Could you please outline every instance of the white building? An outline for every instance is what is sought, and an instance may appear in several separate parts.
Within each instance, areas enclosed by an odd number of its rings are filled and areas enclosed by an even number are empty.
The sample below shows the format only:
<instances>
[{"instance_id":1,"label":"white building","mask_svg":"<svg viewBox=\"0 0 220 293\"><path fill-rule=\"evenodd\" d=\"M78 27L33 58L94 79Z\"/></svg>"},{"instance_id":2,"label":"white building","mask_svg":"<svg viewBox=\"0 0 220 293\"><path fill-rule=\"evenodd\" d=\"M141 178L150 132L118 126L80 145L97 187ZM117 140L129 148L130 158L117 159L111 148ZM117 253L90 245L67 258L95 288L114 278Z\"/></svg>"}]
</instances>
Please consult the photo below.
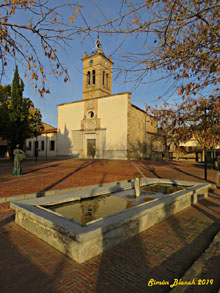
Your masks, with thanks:
<instances>
[{"instance_id":1,"label":"white building","mask_svg":"<svg viewBox=\"0 0 220 293\"><path fill-rule=\"evenodd\" d=\"M44 158L51 157L55 157L57 153L57 128L55 128L49 124L43 123L44 129L41 135L37 136L37 138L32 138L26 139L26 155L31 157L35 156L36 150L39 157L46 157Z\"/></svg>"},{"instance_id":2,"label":"white building","mask_svg":"<svg viewBox=\"0 0 220 293\"><path fill-rule=\"evenodd\" d=\"M153 144L153 138L157 132L157 121L143 110L130 103L131 94L127 92L112 95L112 58L107 58L102 50L99 42L95 51L90 56L85 52L83 58L83 91L82 100L58 105L58 121L57 130L51 127L47 129L37 138L38 143L31 139L27 140L28 154L33 156L35 151L35 144L39 151L39 156L47 157L54 156L69 156L81 158L88 158L92 157L99 158L122 159L129 159L150 158Z\"/></svg>"},{"instance_id":3,"label":"white building","mask_svg":"<svg viewBox=\"0 0 220 293\"><path fill-rule=\"evenodd\" d=\"M126 92L112 95L112 67L113 63L111 58L107 58L99 46L94 54L89 55L85 52L83 59L83 99L75 102L62 104L58 105L58 134L57 155L66 155L76 157L85 158L89 157L119 159L142 158L151 156L151 138L157 131L157 121L147 114L141 109L131 104L130 99L130 93Z\"/></svg>"}]
</instances>

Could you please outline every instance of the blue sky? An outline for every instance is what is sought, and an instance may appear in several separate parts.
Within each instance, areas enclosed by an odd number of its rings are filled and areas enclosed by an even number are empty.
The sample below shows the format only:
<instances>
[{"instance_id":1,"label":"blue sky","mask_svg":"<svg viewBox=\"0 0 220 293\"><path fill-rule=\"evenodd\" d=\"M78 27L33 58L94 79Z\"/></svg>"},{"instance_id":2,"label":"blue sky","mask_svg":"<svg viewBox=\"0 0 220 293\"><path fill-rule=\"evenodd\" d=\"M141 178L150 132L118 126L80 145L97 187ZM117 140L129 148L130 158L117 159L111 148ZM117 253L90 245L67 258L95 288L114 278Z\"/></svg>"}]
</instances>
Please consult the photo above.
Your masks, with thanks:
<instances>
[{"instance_id":1,"label":"blue sky","mask_svg":"<svg viewBox=\"0 0 220 293\"><path fill-rule=\"evenodd\" d=\"M84 51L90 54L95 45L95 41L97 37L97 33L92 33L91 36L84 37L79 35L75 40L71 41L70 46L65 52L61 50L62 61L68 68L70 80L65 84L61 78L56 79L51 72L50 74L48 67L47 83L51 92L42 99L37 92L32 90L33 86L29 80L29 78L24 78L24 69L21 64L17 62L19 70L19 73L25 84L24 96L30 98L34 103L36 108L40 109L43 116L43 121L56 127L57 125L57 104L65 103L80 100L82 99L82 59ZM113 81L113 94L121 92L132 92L131 101L134 104L144 109L146 104L154 106L157 102L158 104L157 97L164 93L167 86L166 82L162 82L145 84L141 84L135 89L133 83L124 83L124 78L119 78ZM141 37L137 38L129 36L121 47L117 49L124 36L115 35L111 36L100 34L100 39L102 44L103 50L107 57L111 54L116 67L117 66L123 65L119 57L125 52L135 52L144 51L143 44ZM93 19L102 22L102 17L95 4L100 5L102 12L103 10L107 15L113 15L119 12L121 5L121 1L116 0L112 0L110 5L108 0L98 0L84 1L86 0L80 2L83 3L84 7L82 11L87 20ZM5 75L2 80L2 84L10 84L13 78L15 63L13 59L7 67ZM16 16L23 22L25 17L21 14ZM160 73L158 73L152 77L160 77ZM53 0L54 2L58 3L58 0ZM146 81L150 80L150 75L149 77Z\"/></svg>"}]
</instances>

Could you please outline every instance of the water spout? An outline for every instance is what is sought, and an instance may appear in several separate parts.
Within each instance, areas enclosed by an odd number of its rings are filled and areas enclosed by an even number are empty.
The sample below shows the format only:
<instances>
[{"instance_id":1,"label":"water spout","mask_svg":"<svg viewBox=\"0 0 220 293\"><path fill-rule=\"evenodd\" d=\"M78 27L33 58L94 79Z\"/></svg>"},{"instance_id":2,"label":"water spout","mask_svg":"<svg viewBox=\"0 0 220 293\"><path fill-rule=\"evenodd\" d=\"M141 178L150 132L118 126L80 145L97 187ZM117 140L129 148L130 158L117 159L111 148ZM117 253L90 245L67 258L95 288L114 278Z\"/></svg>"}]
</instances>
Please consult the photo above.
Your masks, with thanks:
<instances>
[{"instance_id":1,"label":"water spout","mask_svg":"<svg viewBox=\"0 0 220 293\"><path fill-rule=\"evenodd\" d=\"M135 197L139 197L141 192L140 189L140 177L135 177L134 179L134 183Z\"/></svg>"}]
</instances>

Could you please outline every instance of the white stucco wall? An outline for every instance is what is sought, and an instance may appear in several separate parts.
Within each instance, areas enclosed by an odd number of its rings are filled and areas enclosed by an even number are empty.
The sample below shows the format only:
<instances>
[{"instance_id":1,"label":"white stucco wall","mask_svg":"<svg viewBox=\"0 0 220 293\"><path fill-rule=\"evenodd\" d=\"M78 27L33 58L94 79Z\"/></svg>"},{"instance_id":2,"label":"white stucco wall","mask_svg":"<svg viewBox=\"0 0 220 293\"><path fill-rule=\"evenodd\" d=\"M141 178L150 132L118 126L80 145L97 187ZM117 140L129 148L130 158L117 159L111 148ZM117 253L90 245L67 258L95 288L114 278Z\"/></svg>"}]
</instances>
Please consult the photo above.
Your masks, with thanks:
<instances>
[{"instance_id":1,"label":"white stucco wall","mask_svg":"<svg viewBox=\"0 0 220 293\"><path fill-rule=\"evenodd\" d=\"M37 138L38 144L38 157L42 157L46 158L47 157L55 157L57 153L57 133L46 133L48 134L43 134L38 136ZM27 156L34 157L35 155L35 146L36 138L28 138L30 139L26 139L26 154ZM51 141L54 141L54 148L52 151L51 146ZM31 142L31 149L29 149L29 142ZM42 142L44 142L44 146L42 150Z\"/></svg>"},{"instance_id":2,"label":"white stucco wall","mask_svg":"<svg viewBox=\"0 0 220 293\"><path fill-rule=\"evenodd\" d=\"M84 116L84 101L74 103L70 103L58 106L58 125L57 129L58 133L58 140L57 155L71 155L77 157L87 157L87 139L96 139L96 158L104 158L127 159L127 127L128 129L127 120L129 93L125 93L123 94L115 95L98 99L98 104L93 111L94 111L97 118L100 122L98 128L82 130L81 122Z\"/></svg>"},{"instance_id":3,"label":"white stucco wall","mask_svg":"<svg viewBox=\"0 0 220 293\"><path fill-rule=\"evenodd\" d=\"M127 158L127 129L128 125L127 121L128 113L128 105L129 93L124 94L111 96L106 98L99 99L98 104L98 116L101 120L101 128L106 128L106 136L104 157L109 158Z\"/></svg>"},{"instance_id":4,"label":"white stucco wall","mask_svg":"<svg viewBox=\"0 0 220 293\"><path fill-rule=\"evenodd\" d=\"M181 142L179 145L179 146L188 147L195 147L199 146L199 144L197 140L195 139L197 138L192 138L190 139L184 143L185 142Z\"/></svg>"},{"instance_id":5,"label":"white stucco wall","mask_svg":"<svg viewBox=\"0 0 220 293\"><path fill-rule=\"evenodd\" d=\"M58 145L57 154L60 155L71 155L73 154L72 150L73 146L72 139L72 130L77 130L81 129L81 120L83 119L84 111L84 104L83 102L79 102L77 103L71 103L63 105L58 105L58 125L57 129L58 133Z\"/></svg>"}]
</instances>

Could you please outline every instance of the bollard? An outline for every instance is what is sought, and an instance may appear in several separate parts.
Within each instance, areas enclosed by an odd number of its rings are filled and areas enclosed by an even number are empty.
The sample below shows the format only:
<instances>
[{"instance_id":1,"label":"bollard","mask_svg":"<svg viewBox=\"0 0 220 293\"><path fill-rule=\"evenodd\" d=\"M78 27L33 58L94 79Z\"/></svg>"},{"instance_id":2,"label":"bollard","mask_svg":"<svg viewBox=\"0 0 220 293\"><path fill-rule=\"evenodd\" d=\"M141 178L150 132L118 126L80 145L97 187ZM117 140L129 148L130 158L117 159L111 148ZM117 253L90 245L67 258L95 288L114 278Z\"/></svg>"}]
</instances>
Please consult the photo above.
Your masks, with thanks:
<instances>
[{"instance_id":1,"label":"bollard","mask_svg":"<svg viewBox=\"0 0 220 293\"><path fill-rule=\"evenodd\" d=\"M218 184L220 172L220 156L218 156L217 159L217 168L218 170L216 176L216 188L218 188Z\"/></svg>"},{"instance_id":2,"label":"bollard","mask_svg":"<svg viewBox=\"0 0 220 293\"><path fill-rule=\"evenodd\" d=\"M218 188L218 185L220 172L218 171L216 175L216 188Z\"/></svg>"},{"instance_id":3,"label":"bollard","mask_svg":"<svg viewBox=\"0 0 220 293\"><path fill-rule=\"evenodd\" d=\"M140 177L135 177L134 179L134 183L135 197L139 197L141 192L140 191Z\"/></svg>"}]
</instances>

